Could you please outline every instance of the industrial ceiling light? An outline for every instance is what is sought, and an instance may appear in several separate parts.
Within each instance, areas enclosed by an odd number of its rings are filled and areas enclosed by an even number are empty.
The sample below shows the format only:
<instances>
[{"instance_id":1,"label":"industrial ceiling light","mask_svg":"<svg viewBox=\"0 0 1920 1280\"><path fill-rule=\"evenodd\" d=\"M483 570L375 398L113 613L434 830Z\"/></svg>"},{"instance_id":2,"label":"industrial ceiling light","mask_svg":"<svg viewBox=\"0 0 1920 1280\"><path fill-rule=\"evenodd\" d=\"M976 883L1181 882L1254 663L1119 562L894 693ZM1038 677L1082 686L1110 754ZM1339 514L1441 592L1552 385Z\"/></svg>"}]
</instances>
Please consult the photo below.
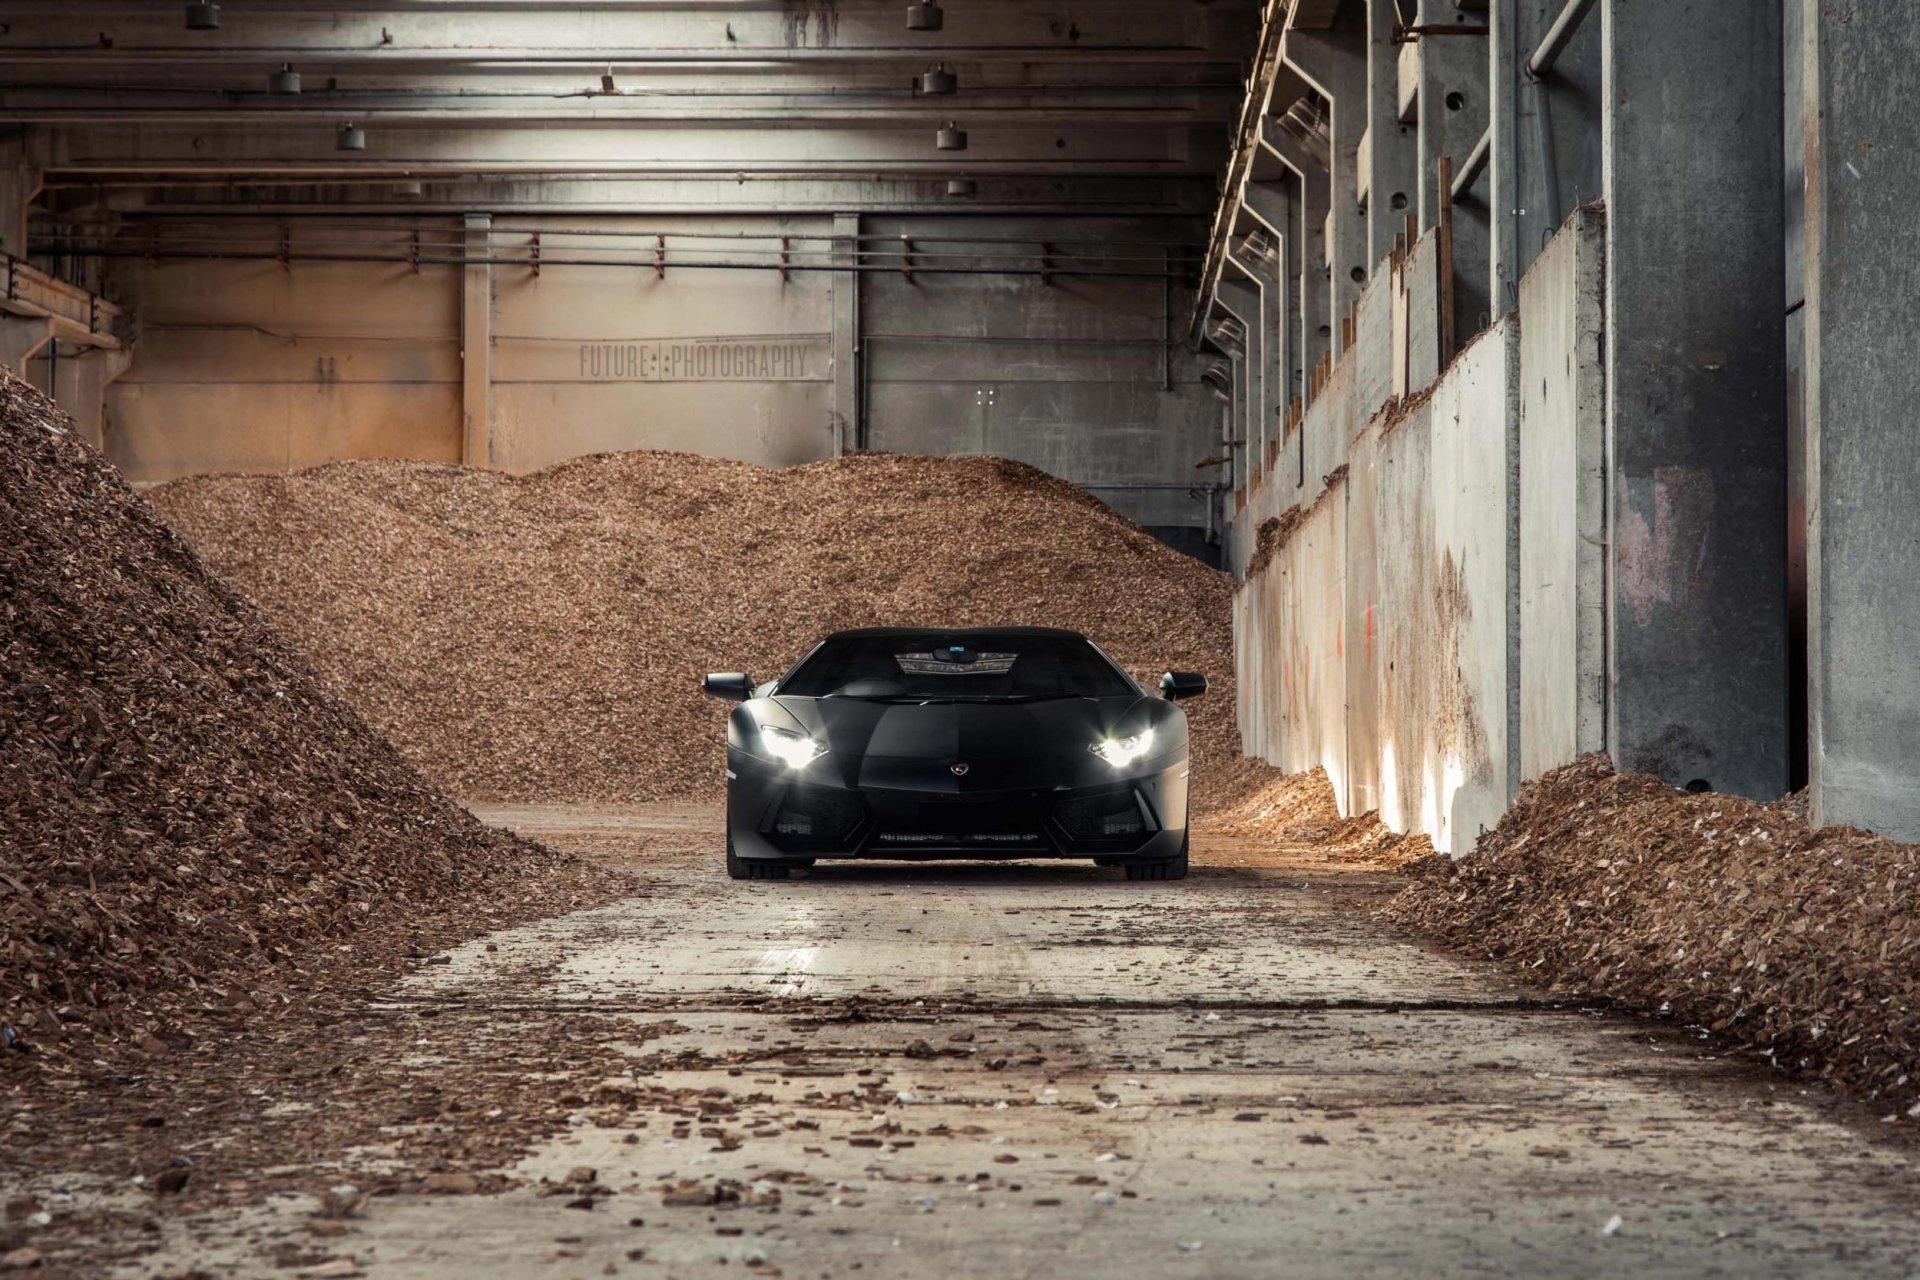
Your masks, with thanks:
<instances>
[{"instance_id":1,"label":"industrial ceiling light","mask_svg":"<svg viewBox=\"0 0 1920 1280\"><path fill-rule=\"evenodd\" d=\"M907 6L907 25L910 30L921 31L940 31L944 24L944 14L936 0L919 0Z\"/></svg>"},{"instance_id":2,"label":"industrial ceiling light","mask_svg":"<svg viewBox=\"0 0 1920 1280\"><path fill-rule=\"evenodd\" d=\"M942 96L954 94L957 89L957 76L945 62L939 62L920 77L920 90L923 95L932 96Z\"/></svg>"},{"instance_id":3,"label":"industrial ceiling light","mask_svg":"<svg viewBox=\"0 0 1920 1280\"><path fill-rule=\"evenodd\" d=\"M610 65L600 78L601 92L608 94L618 94L620 91L616 83Z\"/></svg>"},{"instance_id":4,"label":"industrial ceiling light","mask_svg":"<svg viewBox=\"0 0 1920 1280\"><path fill-rule=\"evenodd\" d=\"M290 64L284 63L279 69L271 73L268 79L268 87L271 94L283 96L299 95L301 91L301 78L299 73L291 68Z\"/></svg>"},{"instance_id":5,"label":"industrial ceiling light","mask_svg":"<svg viewBox=\"0 0 1920 1280\"><path fill-rule=\"evenodd\" d=\"M393 194L400 196L417 197L424 194L423 184L418 181L404 181L394 184L391 189Z\"/></svg>"},{"instance_id":6,"label":"industrial ceiling light","mask_svg":"<svg viewBox=\"0 0 1920 1280\"><path fill-rule=\"evenodd\" d=\"M1221 401L1230 402L1232 398L1232 376L1228 367L1214 362L1205 367L1200 374L1201 380L1212 389L1215 396Z\"/></svg>"},{"instance_id":7,"label":"industrial ceiling light","mask_svg":"<svg viewBox=\"0 0 1920 1280\"><path fill-rule=\"evenodd\" d=\"M951 120L943 124L936 134L936 145L938 150L947 151L965 151L969 145L966 131L961 129Z\"/></svg>"},{"instance_id":8,"label":"industrial ceiling light","mask_svg":"<svg viewBox=\"0 0 1920 1280\"><path fill-rule=\"evenodd\" d=\"M365 133L358 127L351 123L341 125L336 138L336 149L342 151L363 151L366 147Z\"/></svg>"},{"instance_id":9,"label":"industrial ceiling light","mask_svg":"<svg viewBox=\"0 0 1920 1280\"><path fill-rule=\"evenodd\" d=\"M950 197L974 197L977 193L977 182L970 178L952 178L946 182L946 194Z\"/></svg>"},{"instance_id":10,"label":"industrial ceiling light","mask_svg":"<svg viewBox=\"0 0 1920 1280\"><path fill-rule=\"evenodd\" d=\"M187 29L197 31L216 30L220 28L220 7L211 0L189 0L185 7L185 19Z\"/></svg>"}]
</instances>

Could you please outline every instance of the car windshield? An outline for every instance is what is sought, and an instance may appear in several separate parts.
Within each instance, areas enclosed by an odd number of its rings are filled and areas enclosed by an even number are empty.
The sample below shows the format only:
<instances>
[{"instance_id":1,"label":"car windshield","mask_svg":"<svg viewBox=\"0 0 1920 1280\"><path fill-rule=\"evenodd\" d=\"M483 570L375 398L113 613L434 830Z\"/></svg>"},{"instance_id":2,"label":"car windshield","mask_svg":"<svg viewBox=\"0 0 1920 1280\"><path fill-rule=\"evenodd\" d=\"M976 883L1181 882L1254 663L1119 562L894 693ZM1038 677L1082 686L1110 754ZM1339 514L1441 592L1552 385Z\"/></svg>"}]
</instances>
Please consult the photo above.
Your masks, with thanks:
<instances>
[{"instance_id":1,"label":"car windshield","mask_svg":"<svg viewBox=\"0 0 1920 1280\"><path fill-rule=\"evenodd\" d=\"M1085 638L1055 635L968 633L949 635L910 633L831 637L803 661L779 684L779 694L809 697L842 697L905 701L990 700L1117 696L1138 693L1137 687Z\"/></svg>"}]
</instances>

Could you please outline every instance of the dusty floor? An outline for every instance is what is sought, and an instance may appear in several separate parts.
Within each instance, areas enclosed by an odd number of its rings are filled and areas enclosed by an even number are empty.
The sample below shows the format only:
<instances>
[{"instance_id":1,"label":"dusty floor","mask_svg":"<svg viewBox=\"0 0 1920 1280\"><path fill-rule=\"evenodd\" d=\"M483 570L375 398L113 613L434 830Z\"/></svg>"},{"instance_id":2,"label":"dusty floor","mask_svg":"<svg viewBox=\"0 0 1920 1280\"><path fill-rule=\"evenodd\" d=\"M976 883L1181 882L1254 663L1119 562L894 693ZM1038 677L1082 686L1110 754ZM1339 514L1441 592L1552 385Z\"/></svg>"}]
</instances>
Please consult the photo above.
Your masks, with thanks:
<instances>
[{"instance_id":1,"label":"dusty floor","mask_svg":"<svg viewBox=\"0 0 1920 1280\"><path fill-rule=\"evenodd\" d=\"M412 976L373 1013L471 1019L503 1040L578 1010L632 1022L623 1070L572 1103L575 1122L512 1170L519 1185L499 1195L384 1193L347 1217L312 1223L317 1203L304 1192L158 1218L159 1251L125 1259L112 1274L335 1276L1042 1276L1095 1267L1102 1276L1911 1275L1920 1264L1920 1197L1914 1160L1785 1082L1720 1058L1684 1032L1551 1004L1493 972L1410 941L1369 918L1390 879L1295 851L1274 855L1219 837L1195 840L1196 874L1184 883L1138 885L1084 865L835 867L782 883L730 883L719 873L717 811L516 809L483 816L638 870L646 896L478 939ZM38 1170L32 1191L135 1204L142 1192ZM344 1164L359 1178L383 1153L362 1150Z\"/></svg>"}]
</instances>

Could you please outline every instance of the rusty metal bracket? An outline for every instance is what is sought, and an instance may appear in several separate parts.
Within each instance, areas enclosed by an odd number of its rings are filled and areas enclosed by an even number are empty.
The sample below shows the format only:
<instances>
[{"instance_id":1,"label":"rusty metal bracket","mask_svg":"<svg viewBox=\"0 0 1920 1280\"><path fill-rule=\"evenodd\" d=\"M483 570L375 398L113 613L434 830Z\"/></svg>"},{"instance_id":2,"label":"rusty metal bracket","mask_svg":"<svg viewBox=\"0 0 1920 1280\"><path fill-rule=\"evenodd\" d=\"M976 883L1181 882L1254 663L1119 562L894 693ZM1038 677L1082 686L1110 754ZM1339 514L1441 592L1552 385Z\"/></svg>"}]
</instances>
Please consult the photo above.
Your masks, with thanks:
<instances>
[{"instance_id":1,"label":"rusty metal bracket","mask_svg":"<svg viewBox=\"0 0 1920 1280\"><path fill-rule=\"evenodd\" d=\"M779 273L783 284L788 283L790 279L791 251L790 237L782 236L781 241Z\"/></svg>"},{"instance_id":2,"label":"rusty metal bracket","mask_svg":"<svg viewBox=\"0 0 1920 1280\"><path fill-rule=\"evenodd\" d=\"M903 234L900 238L902 247L902 260L901 271L906 282L913 283L913 240L909 237Z\"/></svg>"},{"instance_id":3,"label":"rusty metal bracket","mask_svg":"<svg viewBox=\"0 0 1920 1280\"><path fill-rule=\"evenodd\" d=\"M418 229L412 231L409 256L410 269L413 274L418 274L420 270L420 237Z\"/></svg>"},{"instance_id":4,"label":"rusty metal bracket","mask_svg":"<svg viewBox=\"0 0 1920 1280\"><path fill-rule=\"evenodd\" d=\"M656 275L656 280L664 280L666 273L666 243L664 234L656 234L654 267Z\"/></svg>"},{"instance_id":5,"label":"rusty metal bracket","mask_svg":"<svg viewBox=\"0 0 1920 1280\"><path fill-rule=\"evenodd\" d=\"M530 256L530 266L534 277L539 277L541 270L540 258L541 250L541 237L539 231L531 233Z\"/></svg>"}]
</instances>

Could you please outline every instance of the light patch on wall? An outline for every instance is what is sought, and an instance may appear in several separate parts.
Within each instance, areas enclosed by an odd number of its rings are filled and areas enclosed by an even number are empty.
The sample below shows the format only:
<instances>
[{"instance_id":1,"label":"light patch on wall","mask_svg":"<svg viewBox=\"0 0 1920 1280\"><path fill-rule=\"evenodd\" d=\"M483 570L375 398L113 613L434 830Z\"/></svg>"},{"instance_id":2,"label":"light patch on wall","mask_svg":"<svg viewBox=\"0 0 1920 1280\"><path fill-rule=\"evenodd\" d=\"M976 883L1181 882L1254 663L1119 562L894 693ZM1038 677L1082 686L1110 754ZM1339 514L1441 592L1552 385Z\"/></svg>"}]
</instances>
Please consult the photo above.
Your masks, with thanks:
<instances>
[{"instance_id":1,"label":"light patch on wall","mask_svg":"<svg viewBox=\"0 0 1920 1280\"><path fill-rule=\"evenodd\" d=\"M1395 831L1406 831L1403 814L1400 804L1400 791L1397 767L1397 760L1393 742L1389 739L1382 744L1380 767L1380 797L1379 810L1381 821Z\"/></svg>"}]
</instances>

